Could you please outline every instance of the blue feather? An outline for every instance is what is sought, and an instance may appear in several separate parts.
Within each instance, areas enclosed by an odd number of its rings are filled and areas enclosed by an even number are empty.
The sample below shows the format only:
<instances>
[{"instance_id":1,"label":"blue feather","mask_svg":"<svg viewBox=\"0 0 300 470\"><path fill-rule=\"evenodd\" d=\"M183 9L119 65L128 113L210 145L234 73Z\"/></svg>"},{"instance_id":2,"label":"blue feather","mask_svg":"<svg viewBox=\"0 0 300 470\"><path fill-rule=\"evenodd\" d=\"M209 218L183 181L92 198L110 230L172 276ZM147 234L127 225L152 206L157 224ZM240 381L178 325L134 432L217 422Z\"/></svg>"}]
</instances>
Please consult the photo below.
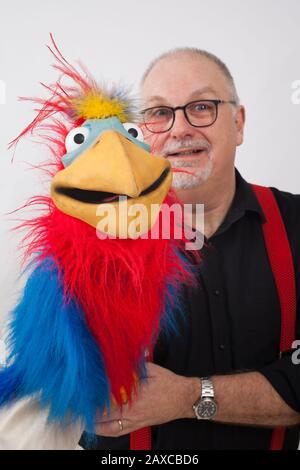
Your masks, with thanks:
<instances>
[{"instance_id":1,"label":"blue feather","mask_svg":"<svg viewBox=\"0 0 300 470\"><path fill-rule=\"evenodd\" d=\"M81 308L74 299L64 301L63 285L54 261L48 259L35 268L27 281L22 298L13 313L10 331L10 355L7 367L0 370L0 405L4 405L12 400L28 396L35 396L43 407L49 407L49 421L57 421L63 424L68 424L72 421L80 420L87 430L93 431L95 417L97 410L101 413L110 406L110 390L102 356L98 346L87 327Z\"/></svg>"}]
</instances>

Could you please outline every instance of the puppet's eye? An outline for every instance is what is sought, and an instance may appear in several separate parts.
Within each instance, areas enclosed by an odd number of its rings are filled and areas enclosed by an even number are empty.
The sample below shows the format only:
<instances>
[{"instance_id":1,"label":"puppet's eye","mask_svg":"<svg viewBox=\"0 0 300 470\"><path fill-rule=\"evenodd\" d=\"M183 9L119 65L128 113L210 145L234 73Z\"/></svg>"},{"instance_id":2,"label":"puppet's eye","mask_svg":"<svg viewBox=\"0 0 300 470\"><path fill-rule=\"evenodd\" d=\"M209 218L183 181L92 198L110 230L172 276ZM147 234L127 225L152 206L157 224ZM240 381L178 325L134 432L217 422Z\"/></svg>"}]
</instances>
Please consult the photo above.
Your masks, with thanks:
<instances>
[{"instance_id":1,"label":"puppet's eye","mask_svg":"<svg viewBox=\"0 0 300 470\"><path fill-rule=\"evenodd\" d=\"M126 131L136 139L142 142L144 141L143 135L141 130L137 125L133 123L127 122L128 123L124 123L123 125Z\"/></svg>"},{"instance_id":2,"label":"puppet's eye","mask_svg":"<svg viewBox=\"0 0 300 470\"><path fill-rule=\"evenodd\" d=\"M90 132L88 128L81 126L83 127L78 127L71 130L68 134L65 140L65 143L66 151L69 152L73 151L77 149L86 141L88 137Z\"/></svg>"}]
</instances>

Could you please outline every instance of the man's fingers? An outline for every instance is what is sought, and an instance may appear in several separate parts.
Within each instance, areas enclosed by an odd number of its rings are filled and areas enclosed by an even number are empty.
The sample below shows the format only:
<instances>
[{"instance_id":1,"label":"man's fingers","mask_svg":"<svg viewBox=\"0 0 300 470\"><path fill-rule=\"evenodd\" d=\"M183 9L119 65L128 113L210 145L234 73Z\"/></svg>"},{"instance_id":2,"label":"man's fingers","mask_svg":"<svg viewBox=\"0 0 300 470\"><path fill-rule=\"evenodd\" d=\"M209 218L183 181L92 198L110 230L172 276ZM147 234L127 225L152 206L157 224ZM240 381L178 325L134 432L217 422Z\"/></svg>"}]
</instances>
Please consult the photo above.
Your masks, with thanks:
<instances>
[{"instance_id":1,"label":"man's fingers","mask_svg":"<svg viewBox=\"0 0 300 470\"><path fill-rule=\"evenodd\" d=\"M108 412L104 412L101 416L99 413L96 417L96 424L100 424L122 419L122 415L124 418L124 415L128 414L128 413L130 409L129 404L124 404L120 410L120 408L113 410L115 411Z\"/></svg>"},{"instance_id":2,"label":"man's fingers","mask_svg":"<svg viewBox=\"0 0 300 470\"><path fill-rule=\"evenodd\" d=\"M117 437L128 433L129 431L125 429L125 421L120 418L121 419L116 419L111 421L103 422L96 425L95 430L96 434L102 436L100 435L107 437Z\"/></svg>"}]
</instances>

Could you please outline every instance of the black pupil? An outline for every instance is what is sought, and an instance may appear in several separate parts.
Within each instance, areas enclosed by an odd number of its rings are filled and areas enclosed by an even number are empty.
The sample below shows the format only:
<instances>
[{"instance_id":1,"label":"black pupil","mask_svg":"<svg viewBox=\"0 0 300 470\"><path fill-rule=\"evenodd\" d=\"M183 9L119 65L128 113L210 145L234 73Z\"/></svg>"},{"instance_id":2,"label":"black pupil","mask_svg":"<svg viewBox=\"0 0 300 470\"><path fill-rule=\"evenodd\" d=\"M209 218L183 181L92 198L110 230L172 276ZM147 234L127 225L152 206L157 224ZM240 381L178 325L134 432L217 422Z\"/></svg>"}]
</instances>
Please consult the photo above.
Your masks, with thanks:
<instances>
[{"instance_id":1,"label":"black pupil","mask_svg":"<svg viewBox=\"0 0 300 470\"><path fill-rule=\"evenodd\" d=\"M134 128L129 128L128 131L129 135L130 133L135 139L138 135L138 131Z\"/></svg>"},{"instance_id":2,"label":"black pupil","mask_svg":"<svg viewBox=\"0 0 300 470\"><path fill-rule=\"evenodd\" d=\"M82 144L84 142L85 138L85 136L83 134L79 133L75 135L74 138L74 142L77 144Z\"/></svg>"}]
</instances>

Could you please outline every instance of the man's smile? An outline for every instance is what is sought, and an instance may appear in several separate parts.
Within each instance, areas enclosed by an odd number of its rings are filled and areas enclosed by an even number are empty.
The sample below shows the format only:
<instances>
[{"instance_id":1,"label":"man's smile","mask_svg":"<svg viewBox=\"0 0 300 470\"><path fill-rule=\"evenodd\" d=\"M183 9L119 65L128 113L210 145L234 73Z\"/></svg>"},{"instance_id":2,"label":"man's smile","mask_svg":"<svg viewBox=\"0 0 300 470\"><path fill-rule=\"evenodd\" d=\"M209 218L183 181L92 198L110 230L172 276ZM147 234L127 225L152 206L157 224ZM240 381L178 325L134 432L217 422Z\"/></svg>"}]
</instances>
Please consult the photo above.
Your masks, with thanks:
<instances>
[{"instance_id":1,"label":"man's smile","mask_svg":"<svg viewBox=\"0 0 300 470\"><path fill-rule=\"evenodd\" d=\"M181 149L177 151L172 153L168 153L166 156L169 158L173 158L180 157L180 158L185 157L183 158L190 157L199 156L199 155L204 153L208 150L205 148L196 148L192 149Z\"/></svg>"}]
</instances>

